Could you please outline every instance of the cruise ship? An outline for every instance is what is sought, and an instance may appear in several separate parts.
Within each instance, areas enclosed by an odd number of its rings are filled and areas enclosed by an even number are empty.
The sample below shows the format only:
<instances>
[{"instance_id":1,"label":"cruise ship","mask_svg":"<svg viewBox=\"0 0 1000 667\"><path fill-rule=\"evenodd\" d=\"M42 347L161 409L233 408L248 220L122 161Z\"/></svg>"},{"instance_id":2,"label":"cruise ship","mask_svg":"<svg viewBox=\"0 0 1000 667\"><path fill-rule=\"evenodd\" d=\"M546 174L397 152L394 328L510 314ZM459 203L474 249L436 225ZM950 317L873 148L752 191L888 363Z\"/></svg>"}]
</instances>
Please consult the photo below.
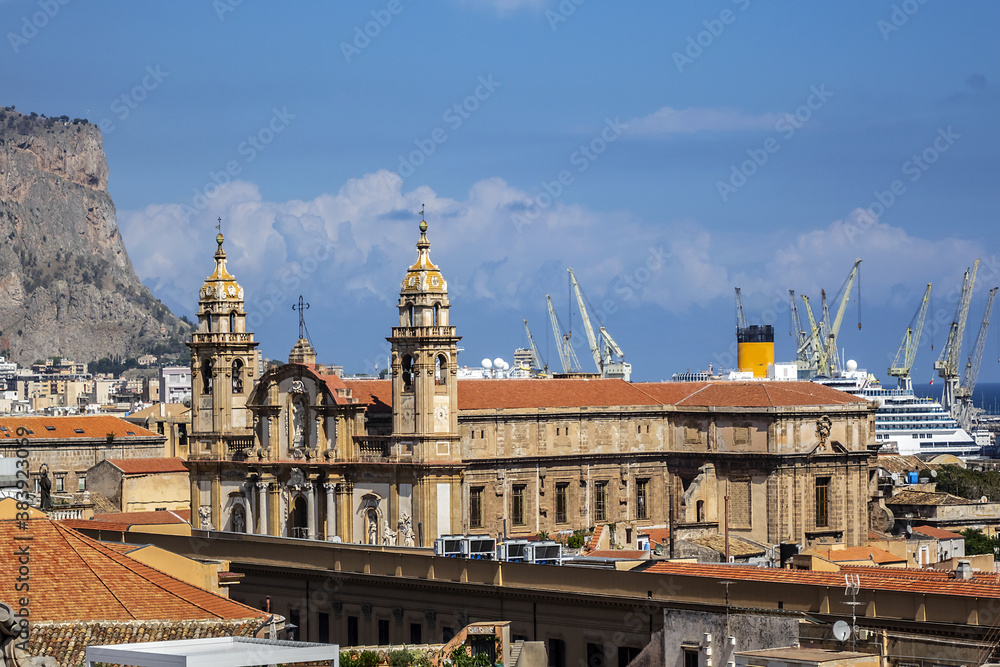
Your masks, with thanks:
<instances>
[{"instance_id":1,"label":"cruise ship","mask_svg":"<svg viewBox=\"0 0 1000 667\"><path fill-rule=\"evenodd\" d=\"M958 424L936 400L916 396L912 390L883 388L876 378L863 369L859 369L855 360L848 360L845 366L846 370L839 372L836 377L816 377L811 380L880 404L876 414L875 432L877 441L883 445L883 451L896 451L903 455L915 455L925 458L948 453L961 458L978 457L981 453L981 445L964 430Z\"/></svg>"}]
</instances>

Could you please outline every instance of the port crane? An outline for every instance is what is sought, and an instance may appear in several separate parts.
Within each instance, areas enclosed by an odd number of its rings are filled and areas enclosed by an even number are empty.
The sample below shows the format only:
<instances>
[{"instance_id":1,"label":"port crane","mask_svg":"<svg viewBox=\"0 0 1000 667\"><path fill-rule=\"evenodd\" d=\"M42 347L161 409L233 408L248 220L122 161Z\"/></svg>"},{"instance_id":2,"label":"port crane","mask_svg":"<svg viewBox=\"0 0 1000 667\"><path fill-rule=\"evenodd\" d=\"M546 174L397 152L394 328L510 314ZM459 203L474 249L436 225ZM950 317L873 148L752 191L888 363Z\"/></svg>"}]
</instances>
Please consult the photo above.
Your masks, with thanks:
<instances>
[{"instance_id":1,"label":"port crane","mask_svg":"<svg viewBox=\"0 0 1000 667\"><path fill-rule=\"evenodd\" d=\"M961 427L968 432L971 428L977 410L972 403L972 395L977 381L985 346L995 294L999 289L995 287L990 290L981 325L972 353L968 358L962 383L957 389L955 395L958 405L956 419Z\"/></svg>"},{"instance_id":2,"label":"port crane","mask_svg":"<svg viewBox=\"0 0 1000 667\"><path fill-rule=\"evenodd\" d=\"M928 283L921 303L906 329L901 345L888 371L888 375L897 378L897 385L900 390L912 391L912 382L910 373L916 354L930 301L932 283Z\"/></svg>"},{"instance_id":3,"label":"port crane","mask_svg":"<svg viewBox=\"0 0 1000 667\"><path fill-rule=\"evenodd\" d=\"M529 369L540 373L547 374L548 370L547 364L543 364L538 348L534 340L526 319L523 320L523 321L530 347L532 358L533 369Z\"/></svg>"},{"instance_id":4,"label":"port crane","mask_svg":"<svg viewBox=\"0 0 1000 667\"><path fill-rule=\"evenodd\" d=\"M590 320L585 300L572 268L568 268L568 272L577 301L592 356L596 367L602 378L618 378L630 381L631 365L624 361L624 353L604 327L599 327L599 332L596 336Z\"/></svg>"},{"instance_id":5,"label":"port crane","mask_svg":"<svg viewBox=\"0 0 1000 667\"><path fill-rule=\"evenodd\" d=\"M971 268L967 269L964 275L961 291L956 310L955 316L951 324L946 342L938 359L933 365L944 382L941 404L955 418L958 408L956 393L959 387L959 376L958 365L972 293L980 260L978 258Z\"/></svg>"},{"instance_id":6,"label":"port crane","mask_svg":"<svg viewBox=\"0 0 1000 667\"><path fill-rule=\"evenodd\" d=\"M830 313L825 290L821 290L823 320L817 323L814 316L809 299L806 295L801 295L805 305L810 327L809 334L804 334L807 341L799 346L797 353L808 360L809 368L819 375L832 376L838 367L837 358L837 337L845 313L851 290L857 275L861 259L856 259L851 271L842 288L843 292L834 321L830 324Z\"/></svg>"},{"instance_id":7,"label":"port crane","mask_svg":"<svg viewBox=\"0 0 1000 667\"><path fill-rule=\"evenodd\" d=\"M559 324L557 315L553 306L550 295L546 295L547 304L550 316L553 333L556 341L556 345L564 373L582 372L581 366L574 349L570 342L571 332L564 335Z\"/></svg>"}]
</instances>

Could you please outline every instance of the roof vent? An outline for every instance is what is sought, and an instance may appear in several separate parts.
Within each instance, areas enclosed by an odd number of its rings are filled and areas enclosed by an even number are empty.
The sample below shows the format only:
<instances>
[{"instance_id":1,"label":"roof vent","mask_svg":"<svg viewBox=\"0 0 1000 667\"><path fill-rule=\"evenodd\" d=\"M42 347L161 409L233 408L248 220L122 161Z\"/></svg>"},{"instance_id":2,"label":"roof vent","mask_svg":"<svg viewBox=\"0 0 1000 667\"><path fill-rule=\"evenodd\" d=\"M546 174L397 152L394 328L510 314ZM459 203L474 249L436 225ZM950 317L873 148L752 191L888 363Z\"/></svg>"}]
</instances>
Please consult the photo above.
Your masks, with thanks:
<instances>
[{"instance_id":1,"label":"roof vent","mask_svg":"<svg viewBox=\"0 0 1000 667\"><path fill-rule=\"evenodd\" d=\"M971 562L966 559L959 560L959 562L954 572L956 580L972 580L975 576L971 566Z\"/></svg>"}]
</instances>

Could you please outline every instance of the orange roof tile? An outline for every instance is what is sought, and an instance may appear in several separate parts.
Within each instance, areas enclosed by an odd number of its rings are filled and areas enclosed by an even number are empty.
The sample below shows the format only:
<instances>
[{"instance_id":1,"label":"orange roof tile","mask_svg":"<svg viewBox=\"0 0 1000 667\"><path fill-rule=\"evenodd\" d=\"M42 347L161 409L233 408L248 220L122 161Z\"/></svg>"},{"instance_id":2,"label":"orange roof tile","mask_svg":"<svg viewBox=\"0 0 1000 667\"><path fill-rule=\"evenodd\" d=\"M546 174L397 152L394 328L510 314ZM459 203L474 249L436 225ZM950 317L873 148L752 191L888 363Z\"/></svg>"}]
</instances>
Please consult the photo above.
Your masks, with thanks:
<instances>
[{"instance_id":1,"label":"orange roof tile","mask_svg":"<svg viewBox=\"0 0 1000 667\"><path fill-rule=\"evenodd\" d=\"M864 400L825 386L810 382L772 382L630 383L617 379L561 379L459 380L457 391L459 410L554 408L568 408L598 406L648 406L671 405L694 407L786 407L799 406L865 404ZM392 400L391 380L344 380L345 384L352 389L353 395L372 410L391 410Z\"/></svg>"},{"instance_id":2,"label":"orange roof tile","mask_svg":"<svg viewBox=\"0 0 1000 667\"><path fill-rule=\"evenodd\" d=\"M645 528L639 527L637 531L639 535L648 535L651 546L658 544L664 544L668 542L670 531L666 528Z\"/></svg>"},{"instance_id":3,"label":"orange roof tile","mask_svg":"<svg viewBox=\"0 0 1000 667\"><path fill-rule=\"evenodd\" d=\"M105 439L109 433L118 438L141 437L151 437L163 440L165 437L117 417L105 415L90 416L38 417L4 416L0 418L0 440L7 438L26 438L30 440L55 439ZM18 428L26 429L26 433L18 435Z\"/></svg>"},{"instance_id":4,"label":"orange roof tile","mask_svg":"<svg viewBox=\"0 0 1000 667\"><path fill-rule=\"evenodd\" d=\"M941 540L942 539L948 540L961 539L965 539L963 535L938 528L933 526L926 525L914 526L912 531Z\"/></svg>"},{"instance_id":5,"label":"orange roof tile","mask_svg":"<svg viewBox=\"0 0 1000 667\"><path fill-rule=\"evenodd\" d=\"M830 561L838 563L845 562L869 561L877 564L898 563L908 562L905 557L898 556L882 549L870 546L859 546L833 550L826 550L812 549L811 551Z\"/></svg>"},{"instance_id":6,"label":"orange roof tile","mask_svg":"<svg viewBox=\"0 0 1000 667\"><path fill-rule=\"evenodd\" d=\"M367 407L370 412L391 412L392 404L392 389L390 380L359 380L349 379L344 381L345 385L351 389L352 396Z\"/></svg>"},{"instance_id":7,"label":"orange roof tile","mask_svg":"<svg viewBox=\"0 0 1000 667\"><path fill-rule=\"evenodd\" d=\"M941 571L847 565L841 566L841 572L825 572L717 564L663 562L658 560L642 570L649 573L710 578L724 580L740 580L829 587L844 587L844 572L858 574L861 588L869 590L891 590L968 597L1000 597L1000 575L978 573L973 580L953 580L948 571Z\"/></svg>"},{"instance_id":8,"label":"orange roof tile","mask_svg":"<svg viewBox=\"0 0 1000 667\"><path fill-rule=\"evenodd\" d=\"M888 505L922 505L929 506L952 505L969 505L978 504L976 501L970 500L942 492L927 492L906 490L902 491L884 501Z\"/></svg>"},{"instance_id":9,"label":"orange roof tile","mask_svg":"<svg viewBox=\"0 0 1000 667\"><path fill-rule=\"evenodd\" d=\"M108 462L113 465L126 474L147 474L181 472L187 472L187 468L183 465L183 459L179 457L172 457L170 458L128 459L108 459Z\"/></svg>"},{"instance_id":10,"label":"orange roof tile","mask_svg":"<svg viewBox=\"0 0 1000 667\"><path fill-rule=\"evenodd\" d=\"M29 521L23 530L16 521L0 521L0 563L16 562L18 547L29 547L31 596L32 621L185 620L210 619L230 620L267 617L264 612L198 588L167 575L56 522L37 518ZM13 591L18 568L2 567L0 571L0 589Z\"/></svg>"}]
</instances>

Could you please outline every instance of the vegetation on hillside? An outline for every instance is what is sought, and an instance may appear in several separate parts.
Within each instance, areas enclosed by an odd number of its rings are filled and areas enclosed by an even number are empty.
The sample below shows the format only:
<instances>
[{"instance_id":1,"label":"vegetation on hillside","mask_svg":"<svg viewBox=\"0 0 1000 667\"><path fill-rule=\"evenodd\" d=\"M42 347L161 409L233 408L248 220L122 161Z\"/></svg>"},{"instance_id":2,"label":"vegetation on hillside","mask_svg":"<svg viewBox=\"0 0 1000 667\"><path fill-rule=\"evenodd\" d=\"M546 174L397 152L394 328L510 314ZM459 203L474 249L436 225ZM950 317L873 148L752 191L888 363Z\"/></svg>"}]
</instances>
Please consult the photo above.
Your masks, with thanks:
<instances>
[{"instance_id":1,"label":"vegetation on hillside","mask_svg":"<svg viewBox=\"0 0 1000 667\"><path fill-rule=\"evenodd\" d=\"M939 469L935 480L937 483L936 490L976 501L985 496L991 500L1000 500L1000 472L969 470L956 465L946 465ZM921 471L921 477L930 477L926 471Z\"/></svg>"}]
</instances>

